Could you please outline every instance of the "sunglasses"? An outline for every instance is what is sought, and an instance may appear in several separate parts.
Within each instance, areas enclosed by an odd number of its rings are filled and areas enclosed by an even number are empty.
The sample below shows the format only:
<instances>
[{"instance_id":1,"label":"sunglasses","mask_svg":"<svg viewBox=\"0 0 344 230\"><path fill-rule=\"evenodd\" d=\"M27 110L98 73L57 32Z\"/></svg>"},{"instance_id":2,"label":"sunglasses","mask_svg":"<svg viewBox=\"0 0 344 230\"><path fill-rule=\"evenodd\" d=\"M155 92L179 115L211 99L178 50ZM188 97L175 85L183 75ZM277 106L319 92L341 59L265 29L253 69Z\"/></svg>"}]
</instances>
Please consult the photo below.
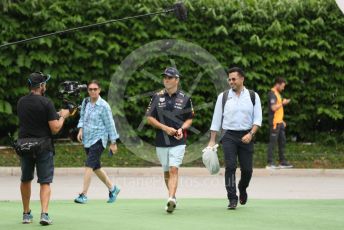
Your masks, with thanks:
<instances>
[{"instance_id":1,"label":"sunglasses","mask_svg":"<svg viewBox=\"0 0 344 230\"><path fill-rule=\"evenodd\" d=\"M88 88L88 91L96 91L100 88Z\"/></svg>"},{"instance_id":2,"label":"sunglasses","mask_svg":"<svg viewBox=\"0 0 344 230\"><path fill-rule=\"evenodd\" d=\"M231 81L235 82L237 79L238 78L228 78L227 80L230 82Z\"/></svg>"}]
</instances>

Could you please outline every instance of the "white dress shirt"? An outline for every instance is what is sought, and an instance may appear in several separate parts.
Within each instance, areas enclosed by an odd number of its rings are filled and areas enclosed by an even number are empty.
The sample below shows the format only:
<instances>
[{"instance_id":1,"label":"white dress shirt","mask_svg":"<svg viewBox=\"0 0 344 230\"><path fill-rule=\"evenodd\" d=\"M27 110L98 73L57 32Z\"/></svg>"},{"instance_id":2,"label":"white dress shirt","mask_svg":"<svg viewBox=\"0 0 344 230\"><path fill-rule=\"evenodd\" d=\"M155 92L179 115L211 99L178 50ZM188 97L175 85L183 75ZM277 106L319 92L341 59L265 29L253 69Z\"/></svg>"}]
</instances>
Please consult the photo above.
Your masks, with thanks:
<instances>
[{"instance_id":1,"label":"white dress shirt","mask_svg":"<svg viewBox=\"0 0 344 230\"><path fill-rule=\"evenodd\" d=\"M223 92L218 96L215 107L210 130L215 131L220 131L221 125L222 115L224 115L222 126L222 129L227 130L234 130L238 131L251 130L253 125L261 126L262 122L262 115L261 102L258 94L255 92L255 106L253 106L250 96L249 90L244 87L238 97L232 89L229 90L228 97L224 109L224 114L222 108L222 104Z\"/></svg>"}]
</instances>

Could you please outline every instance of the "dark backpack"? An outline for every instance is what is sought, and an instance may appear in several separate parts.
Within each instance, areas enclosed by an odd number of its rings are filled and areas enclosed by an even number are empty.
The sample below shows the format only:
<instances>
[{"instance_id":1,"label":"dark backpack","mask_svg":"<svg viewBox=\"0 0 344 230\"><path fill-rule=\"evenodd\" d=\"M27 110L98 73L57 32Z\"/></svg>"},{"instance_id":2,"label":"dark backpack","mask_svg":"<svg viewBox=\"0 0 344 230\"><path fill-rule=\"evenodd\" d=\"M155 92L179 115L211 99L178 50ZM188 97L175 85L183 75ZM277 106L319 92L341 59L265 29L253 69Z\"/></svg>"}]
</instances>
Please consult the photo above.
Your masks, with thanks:
<instances>
[{"instance_id":1,"label":"dark backpack","mask_svg":"<svg viewBox=\"0 0 344 230\"><path fill-rule=\"evenodd\" d=\"M227 90L223 92L222 105L222 111L224 111L225 104L227 100L228 96L229 90ZM253 105L254 107L255 105L255 92L253 90L249 90L251 101Z\"/></svg>"}]
</instances>

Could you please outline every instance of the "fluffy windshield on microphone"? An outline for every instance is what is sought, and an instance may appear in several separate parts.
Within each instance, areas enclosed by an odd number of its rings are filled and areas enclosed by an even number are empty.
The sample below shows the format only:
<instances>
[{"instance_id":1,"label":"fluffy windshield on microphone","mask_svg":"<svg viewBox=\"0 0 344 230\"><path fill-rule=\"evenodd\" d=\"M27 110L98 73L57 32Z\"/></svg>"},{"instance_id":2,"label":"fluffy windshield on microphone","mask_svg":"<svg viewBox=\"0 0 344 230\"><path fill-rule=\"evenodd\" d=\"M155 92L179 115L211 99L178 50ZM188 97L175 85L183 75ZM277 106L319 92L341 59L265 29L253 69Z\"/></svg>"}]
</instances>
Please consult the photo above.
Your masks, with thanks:
<instances>
[{"instance_id":1,"label":"fluffy windshield on microphone","mask_svg":"<svg viewBox=\"0 0 344 230\"><path fill-rule=\"evenodd\" d=\"M183 21L185 21L187 18L187 10L185 6L182 2L180 2L175 4L174 3L173 7L175 14L178 20Z\"/></svg>"}]
</instances>

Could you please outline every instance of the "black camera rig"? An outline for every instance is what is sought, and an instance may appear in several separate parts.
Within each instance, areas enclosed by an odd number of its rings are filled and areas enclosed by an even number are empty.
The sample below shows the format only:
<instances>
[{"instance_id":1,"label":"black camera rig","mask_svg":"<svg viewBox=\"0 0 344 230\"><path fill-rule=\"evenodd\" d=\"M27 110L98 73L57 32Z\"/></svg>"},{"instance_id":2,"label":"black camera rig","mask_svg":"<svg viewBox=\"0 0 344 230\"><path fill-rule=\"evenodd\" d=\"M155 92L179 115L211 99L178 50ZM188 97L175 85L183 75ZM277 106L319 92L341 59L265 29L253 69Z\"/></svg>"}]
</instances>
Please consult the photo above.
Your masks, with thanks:
<instances>
[{"instance_id":1,"label":"black camera rig","mask_svg":"<svg viewBox=\"0 0 344 230\"><path fill-rule=\"evenodd\" d=\"M59 84L59 95L63 102L63 106L61 106L65 109L69 109L71 115L74 115L79 108L80 110L80 106L77 102L80 98L80 93L87 90L87 85L85 84L80 84L79 82L75 81L65 81Z\"/></svg>"}]
</instances>

